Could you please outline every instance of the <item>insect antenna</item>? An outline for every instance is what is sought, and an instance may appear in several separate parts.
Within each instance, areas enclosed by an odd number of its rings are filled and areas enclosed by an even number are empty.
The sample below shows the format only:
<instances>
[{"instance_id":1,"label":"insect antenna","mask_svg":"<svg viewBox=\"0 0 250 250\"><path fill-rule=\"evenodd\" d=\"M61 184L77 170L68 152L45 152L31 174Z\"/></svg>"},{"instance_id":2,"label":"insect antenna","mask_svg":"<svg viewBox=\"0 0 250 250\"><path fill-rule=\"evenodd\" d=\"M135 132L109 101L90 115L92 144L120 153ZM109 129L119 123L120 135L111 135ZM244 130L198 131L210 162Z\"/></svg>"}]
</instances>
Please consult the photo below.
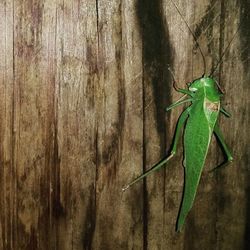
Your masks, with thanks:
<instances>
[{"instance_id":1,"label":"insect antenna","mask_svg":"<svg viewBox=\"0 0 250 250\"><path fill-rule=\"evenodd\" d=\"M223 52L220 59L217 63L216 65L211 72L209 76L213 76L213 75L216 71L217 70L219 65L223 62L224 57L228 51L231 45L240 29L241 24L240 24L237 29L232 38Z\"/></svg>"},{"instance_id":2,"label":"insect antenna","mask_svg":"<svg viewBox=\"0 0 250 250\"><path fill-rule=\"evenodd\" d=\"M171 0L172 3L175 7L177 11L181 17L183 21L186 25L192 36L199 50L203 60L203 73L202 78L205 75L206 71L206 62L205 57L200 46L196 37L194 33L187 22L177 6L173 1L174 0Z\"/></svg>"}]
</instances>

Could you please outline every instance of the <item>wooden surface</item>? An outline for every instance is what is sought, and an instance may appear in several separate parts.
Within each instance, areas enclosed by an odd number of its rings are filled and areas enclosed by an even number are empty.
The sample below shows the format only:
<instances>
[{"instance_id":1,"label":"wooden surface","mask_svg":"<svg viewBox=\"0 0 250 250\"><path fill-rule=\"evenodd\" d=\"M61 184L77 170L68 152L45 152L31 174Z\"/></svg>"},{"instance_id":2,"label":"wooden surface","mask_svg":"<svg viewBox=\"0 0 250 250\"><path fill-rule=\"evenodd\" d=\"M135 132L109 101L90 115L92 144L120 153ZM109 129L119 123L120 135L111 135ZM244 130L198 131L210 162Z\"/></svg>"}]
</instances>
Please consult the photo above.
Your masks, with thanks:
<instances>
[{"instance_id":1,"label":"wooden surface","mask_svg":"<svg viewBox=\"0 0 250 250\"><path fill-rule=\"evenodd\" d=\"M241 23L239 31L215 77L226 91L223 101L223 106L233 114L231 120L221 116L219 123L228 144L233 149L234 163L213 173L208 172L223 161L223 154L217 142L213 138L194 206L188 217L184 230L180 233L175 233L175 225L183 190L182 144L179 144L178 153L165 170L161 170L122 194L121 188L130 181L162 158L170 148L177 119L184 107L180 107L166 114L164 108L181 96L173 90L171 77L168 67L172 69L181 87L202 74L202 59L189 31L171 1L167 0L83 0L0 0L0 7L0 223L0 249L6 250L33 249L73 249L120 250L133 249L164 250L195 249L242 250L249 249L250 229L249 103L250 9L248 0L231 0L175 1L196 36L205 55L208 73L217 62Z\"/></svg>"}]
</instances>

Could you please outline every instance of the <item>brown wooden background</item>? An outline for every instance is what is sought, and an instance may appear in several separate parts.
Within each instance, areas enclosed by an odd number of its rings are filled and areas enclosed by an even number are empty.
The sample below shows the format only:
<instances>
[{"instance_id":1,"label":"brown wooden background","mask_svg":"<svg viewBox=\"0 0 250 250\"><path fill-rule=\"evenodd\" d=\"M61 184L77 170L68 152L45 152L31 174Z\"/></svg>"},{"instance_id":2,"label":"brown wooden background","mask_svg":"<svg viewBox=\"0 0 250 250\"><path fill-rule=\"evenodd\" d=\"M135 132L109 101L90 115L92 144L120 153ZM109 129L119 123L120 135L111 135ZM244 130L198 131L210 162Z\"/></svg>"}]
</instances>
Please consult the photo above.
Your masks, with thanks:
<instances>
[{"instance_id":1,"label":"brown wooden background","mask_svg":"<svg viewBox=\"0 0 250 250\"><path fill-rule=\"evenodd\" d=\"M160 171L124 193L120 192L122 187L165 155L170 147L177 119L183 107L166 114L164 108L180 96L173 89L167 64L171 66L181 87L202 73L202 62L201 57L187 28L170 0L0 0L0 7L0 249L56 249L63 250L94 249L103 250L142 249L147 250L202 249L237 250L250 248L250 229L249 103L250 9L250 0L195 0L175 1L197 37L206 56L208 66L207 74L219 58L241 22L240 30L216 76L227 92L223 100L224 105L232 114L231 120L221 116L220 124L227 142L232 149L235 159L234 164L212 173L207 172L223 160L223 155L215 139L213 139L194 206L188 217L185 228L181 233L175 233L175 224L181 199L183 184L182 147L180 142L178 154L165 170Z\"/></svg>"}]
</instances>

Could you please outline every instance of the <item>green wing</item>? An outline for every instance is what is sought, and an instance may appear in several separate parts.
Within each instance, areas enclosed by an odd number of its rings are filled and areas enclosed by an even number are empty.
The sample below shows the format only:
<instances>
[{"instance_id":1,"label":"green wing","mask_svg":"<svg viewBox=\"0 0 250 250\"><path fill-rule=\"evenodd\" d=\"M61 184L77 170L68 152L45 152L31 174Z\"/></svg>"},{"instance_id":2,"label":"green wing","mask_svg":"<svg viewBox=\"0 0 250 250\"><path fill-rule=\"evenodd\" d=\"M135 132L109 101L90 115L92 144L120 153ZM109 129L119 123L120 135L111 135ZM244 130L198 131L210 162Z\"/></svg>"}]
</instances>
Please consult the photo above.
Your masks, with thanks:
<instances>
[{"instance_id":1,"label":"green wing","mask_svg":"<svg viewBox=\"0 0 250 250\"><path fill-rule=\"evenodd\" d=\"M182 202L178 218L177 225L177 230L179 232L185 221L185 219L193 204L195 197L201 174L205 161L213 130L214 125L217 119L218 114L218 110L210 110L206 108L206 102L198 102L193 104L191 108L190 114L186 125L184 137L184 151L185 157L184 161L185 171L185 182L184 193Z\"/></svg>"}]
</instances>

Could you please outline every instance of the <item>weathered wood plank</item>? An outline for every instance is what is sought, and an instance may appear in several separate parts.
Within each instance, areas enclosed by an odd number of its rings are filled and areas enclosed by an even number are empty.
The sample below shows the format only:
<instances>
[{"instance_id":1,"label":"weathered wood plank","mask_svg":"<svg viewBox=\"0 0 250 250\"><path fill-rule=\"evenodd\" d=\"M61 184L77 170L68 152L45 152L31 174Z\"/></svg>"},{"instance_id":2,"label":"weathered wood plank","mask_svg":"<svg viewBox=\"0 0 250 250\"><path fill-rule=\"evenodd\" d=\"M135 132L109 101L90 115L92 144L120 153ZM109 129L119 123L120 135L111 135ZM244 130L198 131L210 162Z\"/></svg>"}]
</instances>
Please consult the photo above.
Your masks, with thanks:
<instances>
[{"instance_id":1,"label":"weathered wood plank","mask_svg":"<svg viewBox=\"0 0 250 250\"><path fill-rule=\"evenodd\" d=\"M225 106L232 114L232 118L228 121L221 119L220 125L228 143L231 147L234 155L234 163L229 167L218 172L218 190L217 214L218 218L217 229L218 233L217 238L217 249L249 249L249 230L247 230L249 222L249 156L249 146L246 138L250 135L249 122L249 86L250 74L248 69L249 65L250 48L249 43L250 39L249 34L249 14L246 16L246 12L249 7L249 2L245 1L228 1L224 3L224 28L221 32L223 49L227 46L233 35L239 27L239 22L241 22L240 30L228 52L225 56L225 60L221 66L221 81L227 92L224 99Z\"/></svg>"},{"instance_id":2,"label":"weathered wood plank","mask_svg":"<svg viewBox=\"0 0 250 250\"><path fill-rule=\"evenodd\" d=\"M188 216L184 234L185 234L183 241L185 249L195 249L200 248L205 249L209 246L215 245L216 239L216 222L217 218L216 209L216 196L217 192L216 187L216 178L211 174L207 172L218 165L217 157L218 158L219 147L214 137L213 137L210 145L209 150L201 178L193 208ZM220 45L219 41L220 37L220 22L221 6L219 1L205 1L193 3L191 10L191 21L195 36L197 37L198 41L206 62L206 68L204 69L202 56L192 37L192 46L190 49L191 53L190 57L191 57L190 67L191 79L195 79L202 76L203 73L209 75L216 61L220 56ZM205 236L196 238L195 234L203 231L204 235ZM190 231L195 233L190 235Z\"/></svg>"},{"instance_id":3,"label":"weathered wood plank","mask_svg":"<svg viewBox=\"0 0 250 250\"><path fill-rule=\"evenodd\" d=\"M170 93L169 89L170 85L166 84L170 79L166 64L171 64L171 56L170 45L168 41L168 32L167 28L164 24L163 13L163 3L160 1L138 1L137 8L141 37L143 45L143 54L142 58L143 64L143 83L144 93L143 97L144 125L144 137L143 142L144 152L144 171L162 158L166 152L166 134L165 113L164 108L167 104L170 98ZM164 215L164 191L165 179L164 171L159 172L148 178L145 183L144 190L145 199L144 206L144 219L146 223L144 230L144 249L160 249L164 244L164 239L163 235L165 230Z\"/></svg>"},{"instance_id":4,"label":"weathered wood plank","mask_svg":"<svg viewBox=\"0 0 250 250\"><path fill-rule=\"evenodd\" d=\"M57 201L57 210L55 213L58 226L57 236L58 240L58 249L91 249L92 240L95 227L95 220L96 198L95 194L96 166L96 120L95 115L97 90L98 70L97 53L98 55L97 36L97 26L96 5L95 1L59 1L57 7L57 35L56 39L57 51L57 77L56 81L58 86L57 98L58 102L58 153L60 161L60 169L57 177L59 187Z\"/></svg>"},{"instance_id":5,"label":"weathered wood plank","mask_svg":"<svg viewBox=\"0 0 250 250\"><path fill-rule=\"evenodd\" d=\"M55 9L45 8L45 4L40 1L14 1L14 7L14 91L14 163L16 174L16 187L14 195L16 203L14 208L16 212L16 223L15 227L16 237L13 243L13 249L35 249L39 248L43 249L54 248L56 244L55 223L52 218L54 205L52 199L57 184L53 180L54 168L57 167L56 157L55 128L55 94L55 55L54 51L55 43L54 39L55 29Z\"/></svg>"},{"instance_id":6,"label":"weathered wood plank","mask_svg":"<svg viewBox=\"0 0 250 250\"><path fill-rule=\"evenodd\" d=\"M142 211L143 200L142 189L139 191L134 191L132 195L128 193L122 193L122 187L126 185L135 174L141 172L142 166L142 140L143 136L142 117L142 86L141 43L139 35L134 1L118 1L108 2L98 1L97 9L98 11L98 28L99 42L98 59L99 67L98 102L96 112L98 112L97 157L96 213L96 224L93 242L93 249L142 249L143 245L143 239L142 234L143 230Z\"/></svg>"},{"instance_id":7,"label":"weathered wood plank","mask_svg":"<svg viewBox=\"0 0 250 250\"><path fill-rule=\"evenodd\" d=\"M1 57L0 64L0 142L1 140L0 149L0 188L1 192L0 199L0 249L12 249L15 239L15 201L14 197L15 183L15 171L13 161L13 113L14 115L13 106L13 53L13 1L1 1L0 6L0 35L0 44L1 48L0 53Z\"/></svg>"}]
</instances>

